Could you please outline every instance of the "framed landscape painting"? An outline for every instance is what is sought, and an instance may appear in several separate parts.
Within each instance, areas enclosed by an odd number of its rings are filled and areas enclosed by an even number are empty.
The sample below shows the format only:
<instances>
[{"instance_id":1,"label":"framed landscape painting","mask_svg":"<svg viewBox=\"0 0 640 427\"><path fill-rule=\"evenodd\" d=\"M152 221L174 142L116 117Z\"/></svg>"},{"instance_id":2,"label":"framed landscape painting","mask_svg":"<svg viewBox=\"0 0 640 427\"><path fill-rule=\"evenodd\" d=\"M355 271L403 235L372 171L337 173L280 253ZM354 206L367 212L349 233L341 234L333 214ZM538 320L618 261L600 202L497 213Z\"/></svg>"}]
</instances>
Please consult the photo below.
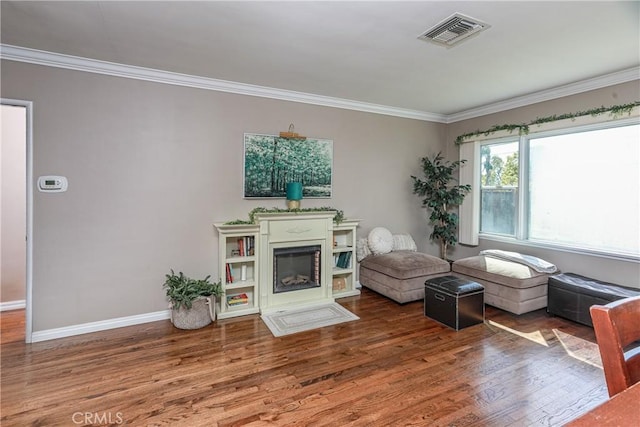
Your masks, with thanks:
<instances>
[{"instance_id":1,"label":"framed landscape painting","mask_svg":"<svg viewBox=\"0 0 640 427\"><path fill-rule=\"evenodd\" d=\"M286 194L286 183L291 182L301 182L303 186L303 198L330 198L332 194L333 141L325 139L299 139L283 138L272 135L255 134L245 133L244 138L244 174L243 185L245 198L284 198Z\"/></svg>"}]
</instances>

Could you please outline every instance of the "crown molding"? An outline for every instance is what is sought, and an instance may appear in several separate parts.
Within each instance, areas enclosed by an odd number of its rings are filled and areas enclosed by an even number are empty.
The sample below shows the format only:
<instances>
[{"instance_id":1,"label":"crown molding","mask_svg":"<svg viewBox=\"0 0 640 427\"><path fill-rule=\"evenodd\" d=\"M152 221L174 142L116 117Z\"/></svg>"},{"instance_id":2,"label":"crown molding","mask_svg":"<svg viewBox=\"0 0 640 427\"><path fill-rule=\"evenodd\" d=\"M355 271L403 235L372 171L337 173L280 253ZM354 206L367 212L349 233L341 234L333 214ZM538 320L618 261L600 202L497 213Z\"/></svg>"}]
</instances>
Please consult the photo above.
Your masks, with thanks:
<instances>
[{"instance_id":1,"label":"crown molding","mask_svg":"<svg viewBox=\"0 0 640 427\"><path fill-rule=\"evenodd\" d=\"M187 87L288 101L399 117L433 122L446 123L446 115L444 115L363 102L274 88L241 83L183 74L80 57L26 48L4 44L0 44L0 58L7 60L93 73Z\"/></svg>"},{"instance_id":2,"label":"crown molding","mask_svg":"<svg viewBox=\"0 0 640 427\"><path fill-rule=\"evenodd\" d=\"M223 92L351 110L440 123L452 123L555 99L640 79L640 67L636 67L510 99L447 115L395 107L293 91L183 74L92 59L3 44L0 44L0 59L34 64L146 81Z\"/></svg>"},{"instance_id":3,"label":"crown molding","mask_svg":"<svg viewBox=\"0 0 640 427\"><path fill-rule=\"evenodd\" d=\"M553 88L491 104L457 113L451 114L447 116L447 123L452 123L525 106L581 93L614 85L628 82L640 79L640 67L635 67L629 69Z\"/></svg>"}]
</instances>

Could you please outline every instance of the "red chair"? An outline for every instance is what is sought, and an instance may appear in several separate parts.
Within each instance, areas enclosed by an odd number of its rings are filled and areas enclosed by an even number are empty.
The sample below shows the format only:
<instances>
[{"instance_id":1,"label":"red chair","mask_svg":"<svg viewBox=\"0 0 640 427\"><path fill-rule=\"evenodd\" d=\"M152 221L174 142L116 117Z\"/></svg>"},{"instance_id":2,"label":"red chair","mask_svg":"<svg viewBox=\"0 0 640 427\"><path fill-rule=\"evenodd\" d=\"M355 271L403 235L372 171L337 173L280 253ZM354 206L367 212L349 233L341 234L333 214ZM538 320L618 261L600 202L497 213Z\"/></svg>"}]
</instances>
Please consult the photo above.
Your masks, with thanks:
<instances>
[{"instance_id":1,"label":"red chair","mask_svg":"<svg viewBox=\"0 0 640 427\"><path fill-rule=\"evenodd\" d=\"M640 296L618 300L605 305L594 305L589 308L601 357L607 386L610 397L626 389L636 382L640 382Z\"/></svg>"}]
</instances>

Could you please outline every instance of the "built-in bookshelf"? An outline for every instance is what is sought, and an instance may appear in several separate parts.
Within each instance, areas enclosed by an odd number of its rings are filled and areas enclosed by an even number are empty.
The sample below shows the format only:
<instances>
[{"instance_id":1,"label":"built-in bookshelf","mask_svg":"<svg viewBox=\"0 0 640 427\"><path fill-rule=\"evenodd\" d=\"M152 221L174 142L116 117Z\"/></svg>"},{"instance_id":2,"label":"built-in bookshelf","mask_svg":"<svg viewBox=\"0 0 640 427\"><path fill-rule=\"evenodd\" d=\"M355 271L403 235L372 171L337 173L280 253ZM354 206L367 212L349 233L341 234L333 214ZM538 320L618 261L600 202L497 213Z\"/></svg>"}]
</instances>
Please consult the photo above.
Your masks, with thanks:
<instances>
[{"instance_id":1,"label":"built-in bookshelf","mask_svg":"<svg viewBox=\"0 0 640 427\"><path fill-rule=\"evenodd\" d=\"M219 269L223 292L217 307L218 318L223 319L238 316L259 313L277 306L268 296L268 286L273 280L269 271L269 262L262 262L265 268L261 268L261 251L264 256L270 249L268 239L271 232L294 233L295 237L286 237L290 239L301 239L300 229L312 234L310 238L316 244L321 241L323 248L330 248L323 257L323 271L332 272L323 276L320 300L331 300L360 294L356 278L356 229L360 220L344 220L340 224L332 223L331 216L327 216L328 223L324 223L318 217L321 213L304 214L292 216L291 221L284 221L277 216L270 220L275 224L262 227L258 224L248 224L230 225L222 223L214 224L219 234ZM278 294L278 297L290 300L294 304L294 292ZM280 235L276 243L279 247L284 240ZM261 231L270 230L264 235L260 235ZM315 293L311 290L303 292Z\"/></svg>"},{"instance_id":2,"label":"built-in bookshelf","mask_svg":"<svg viewBox=\"0 0 640 427\"><path fill-rule=\"evenodd\" d=\"M333 259L332 284L332 294L334 298L339 298L348 296L359 295L360 293L356 286L356 229L360 220L346 220L338 224L333 224L333 246L332 251Z\"/></svg>"},{"instance_id":3,"label":"built-in bookshelf","mask_svg":"<svg viewBox=\"0 0 640 427\"><path fill-rule=\"evenodd\" d=\"M219 269L224 293L220 299L218 310L218 318L222 319L232 317L257 313L259 312L258 264L256 254L258 233L259 229L257 225L236 225L214 224L219 233Z\"/></svg>"}]
</instances>

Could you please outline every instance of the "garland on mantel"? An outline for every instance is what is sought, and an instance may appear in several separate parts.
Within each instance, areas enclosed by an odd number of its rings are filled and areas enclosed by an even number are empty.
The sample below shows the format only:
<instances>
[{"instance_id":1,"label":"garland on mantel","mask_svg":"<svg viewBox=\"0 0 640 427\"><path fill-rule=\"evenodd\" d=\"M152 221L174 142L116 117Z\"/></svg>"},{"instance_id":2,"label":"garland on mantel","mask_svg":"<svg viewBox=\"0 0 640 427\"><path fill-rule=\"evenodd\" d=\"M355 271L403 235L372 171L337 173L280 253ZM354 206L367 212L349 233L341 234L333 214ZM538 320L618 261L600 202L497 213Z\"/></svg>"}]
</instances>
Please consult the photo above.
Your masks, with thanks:
<instances>
[{"instance_id":1,"label":"garland on mantel","mask_svg":"<svg viewBox=\"0 0 640 427\"><path fill-rule=\"evenodd\" d=\"M255 215L261 213L299 213L312 212L335 211L334 222L339 225L345 219L343 211L330 207L291 209L256 207L249 212L249 220L241 220L239 219L223 223L226 225L246 225L255 224Z\"/></svg>"},{"instance_id":2,"label":"garland on mantel","mask_svg":"<svg viewBox=\"0 0 640 427\"><path fill-rule=\"evenodd\" d=\"M487 136L499 131L508 131L512 134L514 130L518 130L519 135L528 135L530 126L543 124L560 120L569 119L574 120L579 117L591 115L595 117L609 112L614 119L625 114L630 115L633 108L640 106L640 101L636 101L631 103L606 107L602 106L594 109L572 113L567 113L559 115L554 115L536 119L530 123L514 124L496 125L487 130L481 131L479 130L458 136L455 141L456 145L464 144L464 140L482 135Z\"/></svg>"}]
</instances>

